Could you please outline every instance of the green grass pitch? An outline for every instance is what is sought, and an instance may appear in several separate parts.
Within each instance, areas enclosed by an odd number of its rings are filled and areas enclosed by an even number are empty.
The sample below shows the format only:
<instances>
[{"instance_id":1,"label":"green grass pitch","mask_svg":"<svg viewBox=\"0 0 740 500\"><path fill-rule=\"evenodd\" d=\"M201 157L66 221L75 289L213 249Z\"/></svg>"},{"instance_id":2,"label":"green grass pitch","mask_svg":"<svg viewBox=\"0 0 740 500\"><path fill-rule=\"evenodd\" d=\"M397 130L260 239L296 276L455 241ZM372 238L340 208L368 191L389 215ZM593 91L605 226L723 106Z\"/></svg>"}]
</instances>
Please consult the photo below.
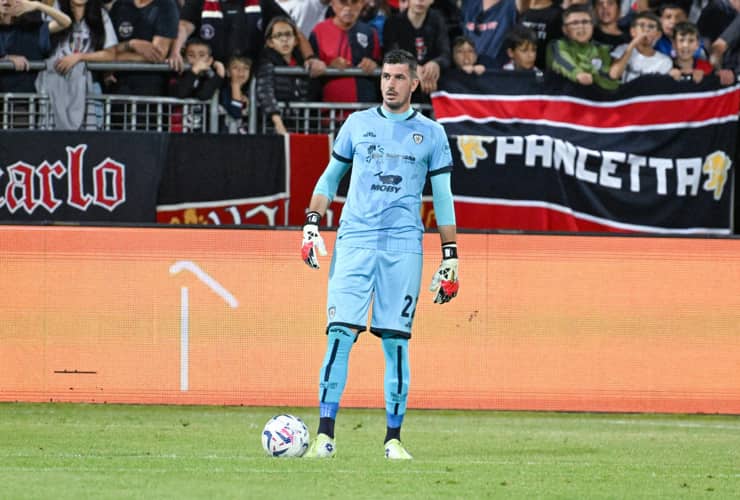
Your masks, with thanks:
<instances>
[{"instance_id":1,"label":"green grass pitch","mask_svg":"<svg viewBox=\"0 0 740 500\"><path fill-rule=\"evenodd\" d=\"M313 435L318 421L316 408L279 408L1 403L0 408L0 499L205 498L211 500L237 498L395 498L558 498L569 499L616 498L740 498L740 416L454 411L409 411L401 437L416 459L408 462L390 462L383 458L384 413L380 409L341 409L337 423L337 457L330 460L277 459L264 455L259 440L263 424L276 413L289 412L303 417Z\"/></svg>"}]
</instances>

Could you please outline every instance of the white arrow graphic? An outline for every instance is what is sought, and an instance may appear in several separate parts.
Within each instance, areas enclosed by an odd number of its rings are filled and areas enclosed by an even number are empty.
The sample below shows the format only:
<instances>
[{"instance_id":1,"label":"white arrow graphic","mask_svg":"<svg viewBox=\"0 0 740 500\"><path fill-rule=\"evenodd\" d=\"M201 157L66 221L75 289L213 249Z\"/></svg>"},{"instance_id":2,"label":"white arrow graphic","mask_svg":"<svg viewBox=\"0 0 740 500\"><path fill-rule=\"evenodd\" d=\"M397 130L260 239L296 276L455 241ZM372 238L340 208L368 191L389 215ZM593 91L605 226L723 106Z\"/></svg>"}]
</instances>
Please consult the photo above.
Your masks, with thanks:
<instances>
[{"instance_id":1,"label":"white arrow graphic","mask_svg":"<svg viewBox=\"0 0 740 500\"><path fill-rule=\"evenodd\" d=\"M189 351L189 291L187 287L181 286L180 331L181 336L180 349L180 390L184 392L188 391ZM171 265L169 271L171 275L175 275L183 271L190 271L202 282L218 295L232 308L238 307L238 301L234 296L212 277L204 271L193 261L178 261Z\"/></svg>"}]
</instances>

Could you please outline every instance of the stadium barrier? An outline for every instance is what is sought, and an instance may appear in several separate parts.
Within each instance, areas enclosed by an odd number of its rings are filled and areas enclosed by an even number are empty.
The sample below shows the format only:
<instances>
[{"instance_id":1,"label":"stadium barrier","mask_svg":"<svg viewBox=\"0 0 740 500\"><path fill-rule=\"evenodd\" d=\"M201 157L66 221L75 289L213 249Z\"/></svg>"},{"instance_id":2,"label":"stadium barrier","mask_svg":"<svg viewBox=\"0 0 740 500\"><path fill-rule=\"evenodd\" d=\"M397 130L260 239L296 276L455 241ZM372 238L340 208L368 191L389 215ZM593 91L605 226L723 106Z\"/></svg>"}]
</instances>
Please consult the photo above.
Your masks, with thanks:
<instances>
[{"instance_id":1,"label":"stadium barrier","mask_svg":"<svg viewBox=\"0 0 740 500\"><path fill-rule=\"evenodd\" d=\"M0 401L72 401L77 402L316 406L318 373L325 348L325 297L329 255L318 272L307 269L298 256L300 232L236 229L44 227L0 226L0 264L3 268L0 341ZM740 414L740 379L736 368L740 353L740 295L736 290L740 270L740 239L566 236L553 235L461 234L459 240L462 258L460 296L446 306L434 305L424 285L438 265L438 236L425 235L424 276L411 343L412 377L409 408L708 413ZM383 408L383 354L377 339L363 332L353 351L343 406ZM334 245L334 232L324 232L330 250Z\"/></svg>"}]
</instances>

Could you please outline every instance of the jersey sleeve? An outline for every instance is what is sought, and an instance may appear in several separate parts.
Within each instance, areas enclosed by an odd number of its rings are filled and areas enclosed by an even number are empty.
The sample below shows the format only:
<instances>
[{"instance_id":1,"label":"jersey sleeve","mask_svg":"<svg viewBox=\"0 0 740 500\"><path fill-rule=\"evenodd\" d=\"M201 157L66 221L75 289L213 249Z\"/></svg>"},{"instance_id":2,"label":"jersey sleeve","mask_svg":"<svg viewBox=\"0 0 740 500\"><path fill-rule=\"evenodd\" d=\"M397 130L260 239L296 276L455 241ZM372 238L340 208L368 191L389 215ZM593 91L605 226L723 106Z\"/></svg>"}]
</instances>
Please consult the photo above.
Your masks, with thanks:
<instances>
[{"instance_id":1,"label":"jersey sleeve","mask_svg":"<svg viewBox=\"0 0 740 500\"><path fill-rule=\"evenodd\" d=\"M428 175L432 176L446 172L451 172L453 163L448 137L440 124L434 124L433 131L433 148L429 165L429 170Z\"/></svg>"},{"instance_id":2,"label":"jersey sleeve","mask_svg":"<svg viewBox=\"0 0 740 500\"><path fill-rule=\"evenodd\" d=\"M351 163L354 155L354 148L352 138L352 130L356 121L356 114L352 114L345 122L342 126L333 145L332 157L343 163Z\"/></svg>"}]
</instances>

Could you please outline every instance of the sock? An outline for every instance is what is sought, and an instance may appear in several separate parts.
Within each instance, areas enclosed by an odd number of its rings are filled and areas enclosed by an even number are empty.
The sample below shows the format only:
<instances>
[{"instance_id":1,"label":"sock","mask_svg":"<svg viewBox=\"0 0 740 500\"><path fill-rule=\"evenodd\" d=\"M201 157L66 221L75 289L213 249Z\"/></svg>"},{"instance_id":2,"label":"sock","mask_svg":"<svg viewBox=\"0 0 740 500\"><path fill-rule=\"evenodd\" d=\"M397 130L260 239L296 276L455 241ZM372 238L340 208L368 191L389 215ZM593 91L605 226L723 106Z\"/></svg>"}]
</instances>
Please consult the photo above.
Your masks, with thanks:
<instances>
[{"instance_id":1,"label":"sock","mask_svg":"<svg viewBox=\"0 0 740 500\"><path fill-rule=\"evenodd\" d=\"M329 329L327 350L320 373L319 393L320 411L320 417L319 432L334 437L334 424L338 410L341 397L346 384L349 355L357 336L348 328L340 326L333 326Z\"/></svg>"},{"instance_id":2,"label":"sock","mask_svg":"<svg viewBox=\"0 0 740 500\"><path fill-rule=\"evenodd\" d=\"M408 350L408 339L402 338L383 338L382 342L385 356L384 392L386 405L387 427L388 428L386 442L392 438L400 439L400 429L405 415L410 377ZM391 433L394 437L388 437Z\"/></svg>"},{"instance_id":3,"label":"sock","mask_svg":"<svg viewBox=\"0 0 740 500\"><path fill-rule=\"evenodd\" d=\"M321 417L319 422L318 433L321 434L325 434L333 439L334 437L334 431L335 419L328 417Z\"/></svg>"},{"instance_id":4,"label":"sock","mask_svg":"<svg viewBox=\"0 0 740 500\"><path fill-rule=\"evenodd\" d=\"M386 443L392 439L398 439L400 442L400 432L401 428L399 427L387 427L386 437L385 435L384 443Z\"/></svg>"}]
</instances>

